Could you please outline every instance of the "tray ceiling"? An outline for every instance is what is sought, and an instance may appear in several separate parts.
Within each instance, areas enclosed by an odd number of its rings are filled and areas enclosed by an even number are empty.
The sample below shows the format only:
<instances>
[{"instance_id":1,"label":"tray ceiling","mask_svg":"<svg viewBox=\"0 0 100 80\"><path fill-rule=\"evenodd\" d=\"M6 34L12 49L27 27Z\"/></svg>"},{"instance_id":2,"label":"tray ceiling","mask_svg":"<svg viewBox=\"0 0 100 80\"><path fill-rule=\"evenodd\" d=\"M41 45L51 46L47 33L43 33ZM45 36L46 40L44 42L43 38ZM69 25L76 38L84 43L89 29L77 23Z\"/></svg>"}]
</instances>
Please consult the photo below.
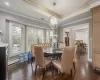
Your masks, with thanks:
<instances>
[{"instance_id":1,"label":"tray ceiling","mask_svg":"<svg viewBox=\"0 0 100 80\"><path fill-rule=\"evenodd\" d=\"M4 11L9 13L14 14L25 17L31 19L39 21L47 24L49 23L49 19L51 15L56 15L60 20L60 22L62 22L66 20L71 16L72 18L73 14L78 15L75 13L79 12L79 15L84 8L89 8L90 10L90 5L93 3L98 3L100 0L6 0L0 0L0 11ZM8 7L5 3L5 1L8 1L10 4ZM56 5L54 9L53 2L55 1L56 3Z\"/></svg>"},{"instance_id":2,"label":"tray ceiling","mask_svg":"<svg viewBox=\"0 0 100 80\"><path fill-rule=\"evenodd\" d=\"M61 18L66 17L66 16L75 12L86 7L91 3L95 1L98 1L96 0L23 0L26 2L36 7L37 7L45 12L46 12L52 15L55 15L61 19ZM54 8L53 3L54 2L56 2L56 6Z\"/></svg>"}]
</instances>

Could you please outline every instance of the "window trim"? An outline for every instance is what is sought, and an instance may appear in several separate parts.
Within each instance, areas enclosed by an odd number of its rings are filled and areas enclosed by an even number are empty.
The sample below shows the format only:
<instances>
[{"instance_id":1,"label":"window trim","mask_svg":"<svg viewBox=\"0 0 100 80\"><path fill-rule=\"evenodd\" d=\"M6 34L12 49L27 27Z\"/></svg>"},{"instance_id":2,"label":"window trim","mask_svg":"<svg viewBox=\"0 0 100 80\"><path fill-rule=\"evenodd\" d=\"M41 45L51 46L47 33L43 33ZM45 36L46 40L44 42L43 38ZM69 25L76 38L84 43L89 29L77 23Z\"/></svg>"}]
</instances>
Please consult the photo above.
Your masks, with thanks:
<instances>
[{"instance_id":1,"label":"window trim","mask_svg":"<svg viewBox=\"0 0 100 80\"><path fill-rule=\"evenodd\" d=\"M43 32L43 41L44 39L43 43L45 43L45 29L39 28L28 26L26 26L26 52L29 52L28 47L28 28L32 28L37 30L35 31L42 30ZM38 33L36 31L36 36L39 36L38 35ZM35 37L37 38L39 37L37 37ZM38 44L38 43L37 42L37 44Z\"/></svg>"},{"instance_id":2,"label":"window trim","mask_svg":"<svg viewBox=\"0 0 100 80\"><path fill-rule=\"evenodd\" d=\"M23 46L25 46L26 42L25 44L25 26L14 22L9 22L9 48L8 46L9 50L9 57L17 56L18 55L22 53L17 53L13 54L12 51L12 26L15 25L19 27L23 27L24 29L23 37L24 39L23 45L24 44ZM25 49L27 48L23 47L24 49L23 48L23 52L24 54L26 50Z\"/></svg>"}]
</instances>

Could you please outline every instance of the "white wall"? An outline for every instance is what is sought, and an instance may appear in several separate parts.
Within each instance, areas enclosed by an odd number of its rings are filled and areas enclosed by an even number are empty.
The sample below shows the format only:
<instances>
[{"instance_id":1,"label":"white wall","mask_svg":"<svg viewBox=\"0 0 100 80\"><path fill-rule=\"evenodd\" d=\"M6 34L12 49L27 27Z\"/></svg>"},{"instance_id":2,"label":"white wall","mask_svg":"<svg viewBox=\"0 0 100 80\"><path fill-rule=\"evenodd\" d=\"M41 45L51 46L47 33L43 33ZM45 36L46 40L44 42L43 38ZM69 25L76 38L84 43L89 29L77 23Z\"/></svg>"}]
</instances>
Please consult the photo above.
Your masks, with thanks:
<instances>
[{"instance_id":1,"label":"white wall","mask_svg":"<svg viewBox=\"0 0 100 80\"><path fill-rule=\"evenodd\" d=\"M75 40L83 40L84 43L88 44L88 32L86 31L76 31L75 34Z\"/></svg>"},{"instance_id":2,"label":"white wall","mask_svg":"<svg viewBox=\"0 0 100 80\"><path fill-rule=\"evenodd\" d=\"M6 36L8 33L8 28L7 30L8 26L6 22L6 20L14 21L15 22L26 25L27 27L27 25L36 27L45 28L50 28L49 25L50 24L48 24L34 20L33 20L23 17L17 15L11 14L6 12L0 11L0 30L2 30L4 35L3 34L2 41L4 42L8 41L6 39L7 36ZM33 15L34 15L34 14L33 13Z\"/></svg>"},{"instance_id":3,"label":"white wall","mask_svg":"<svg viewBox=\"0 0 100 80\"><path fill-rule=\"evenodd\" d=\"M84 40L84 43L85 41L88 45L88 61L91 61L92 56L91 58L91 52L90 54L91 50L90 38L89 34L90 36L90 31L89 33L90 29L90 24L88 23L84 23L86 24L82 24L68 27L64 28L63 29L63 39L64 39L65 34L64 36L65 31L70 31L70 45L74 45L75 43L75 39L80 40ZM77 38L75 38L75 32L77 36ZM63 41L64 41L65 40L63 40Z\"/></svg>"},{"instance_id":4,"label":"white wall","mask_svg":"<svg viewBox=\"0 0 100 80\"><path fill-rule=\"evenodd\" d=\"M3 31L2 42L7 43L9 43L9 32L10 34L9 29L9 21L12 21L17 23L22 24L25 26L31 26L41 28L50 29L49 24L48 24L34 20L33 20L23 17L16 15L12 14L2 11L0 11L0 30L2 30ZM18 57L16 56L12 57L10 57L9 60L11 63L18 61ZM33 13L33 15L34 15L34 14ZM11 62L12 61L14 62Z\"/></svg>"},{"instance_id":5,"label":"white wall","mask_svg":"<svg viewBox=\"0 0 100 80\"><path fill-rule=\"evenodd\" d=\"M88 29L89 28L89 23L81 24L80 25L76 25L76 26L70 26L70 27L63 28L63 42L66 42L64 40L65 39L65 31L69 32L70 33L70 45L74 45L75 44L75 39L77 40L84 40L84 42L86 42L88 44L88 40L87 39L90 39L88 37L89 34L87 33L89 29ZM75 37L75 34L77 34ZM77 37L76 36L77 36ZM75 38L76 37L76 38Z\"/></svg>"}]
</instances>

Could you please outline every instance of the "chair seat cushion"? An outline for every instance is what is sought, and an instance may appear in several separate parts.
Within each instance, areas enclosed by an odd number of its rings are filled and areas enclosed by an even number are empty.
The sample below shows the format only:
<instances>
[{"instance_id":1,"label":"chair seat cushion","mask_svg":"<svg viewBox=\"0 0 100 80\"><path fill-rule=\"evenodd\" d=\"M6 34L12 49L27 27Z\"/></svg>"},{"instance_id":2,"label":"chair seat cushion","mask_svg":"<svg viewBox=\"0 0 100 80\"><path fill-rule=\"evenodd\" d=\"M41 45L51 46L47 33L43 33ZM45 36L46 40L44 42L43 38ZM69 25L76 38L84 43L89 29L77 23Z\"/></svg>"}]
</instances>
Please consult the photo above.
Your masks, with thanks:
<instances>
[{"instance_id":1,"label":"chair seat cushion","mask_svg":"<svg viewBox=\"0 0 100 80\"><path fill-rule=\"evenodd\" d=\"M45 62L44 67L49 66L51 64L51 60L45 59Z\"/></svg>"},{"instance_id":2,"label":"chair seat cushion","mask_svg":"<svg viewBox=\"0 0 100 80\"><path fill-rule=\"evenodd\" d=\"M62 71L61 68L61 61L60 60L58 61L59 60L55 61L52 62L55 67L60 71Z\"/></svg>"}]
</instances>

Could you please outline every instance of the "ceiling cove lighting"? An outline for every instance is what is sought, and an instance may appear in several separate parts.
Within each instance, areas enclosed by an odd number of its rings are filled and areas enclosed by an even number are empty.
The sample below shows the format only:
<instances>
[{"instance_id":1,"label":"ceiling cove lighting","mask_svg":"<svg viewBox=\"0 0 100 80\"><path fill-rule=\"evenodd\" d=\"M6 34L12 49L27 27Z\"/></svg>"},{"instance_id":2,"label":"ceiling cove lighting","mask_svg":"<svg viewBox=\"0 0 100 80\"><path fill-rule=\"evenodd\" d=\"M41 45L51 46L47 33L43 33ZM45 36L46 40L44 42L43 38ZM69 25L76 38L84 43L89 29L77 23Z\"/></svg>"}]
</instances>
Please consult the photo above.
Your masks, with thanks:
<instances>
[{"instance_id":1,"label":"ceiling cove lighting","mask_svg":"<svg viewBox=\"0 0 100 80\"><path fill-rule=\"evenodd\" d=\"M5 1L5 5L10 6L10 3L7 1Z\"/></svg>"},{"instance_id":2,"label":"ceiling cove lighting","mask_svg":"<svg viewBox=\"0 0 100 80\"><path fill-rule=\"evenodd\" d=\"M54 29L58 28L59 19L55 16L53 15L51 16L50 16L49 20L49 24L52 29ZM53 6L55 7L56 3L57 2L53 2Z\"/></svg>"}]
</instances>

